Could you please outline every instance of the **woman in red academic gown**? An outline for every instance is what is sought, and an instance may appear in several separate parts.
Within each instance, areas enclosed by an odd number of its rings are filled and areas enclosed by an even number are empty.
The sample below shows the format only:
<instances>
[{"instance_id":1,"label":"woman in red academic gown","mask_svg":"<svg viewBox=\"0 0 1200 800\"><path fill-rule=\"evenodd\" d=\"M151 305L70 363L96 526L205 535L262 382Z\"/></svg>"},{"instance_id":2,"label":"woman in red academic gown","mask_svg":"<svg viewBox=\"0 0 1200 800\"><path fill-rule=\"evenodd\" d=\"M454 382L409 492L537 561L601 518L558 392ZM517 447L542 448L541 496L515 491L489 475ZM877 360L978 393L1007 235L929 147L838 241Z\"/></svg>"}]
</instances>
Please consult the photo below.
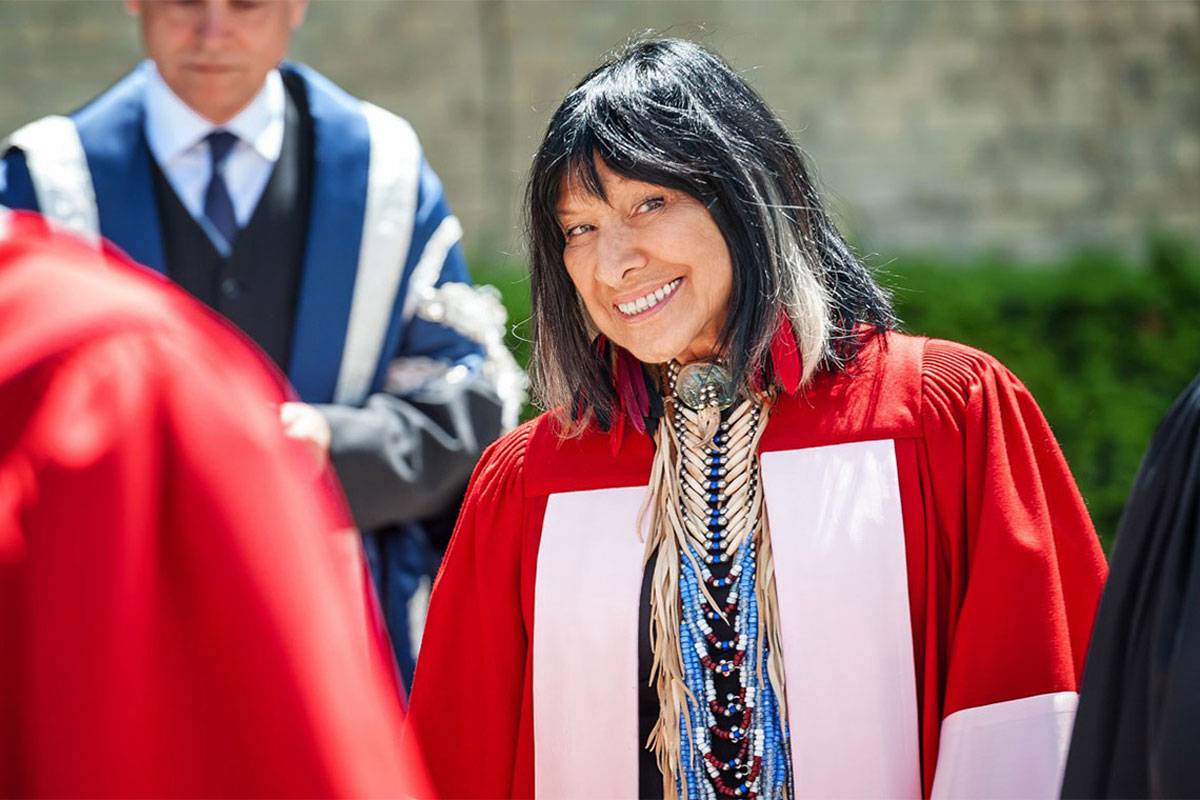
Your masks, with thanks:
<instances>
[{"instance_id":1,"label":"woman in red academic gown","mask_svg":"<svg viewBox=\"0 0 1200 800\"><path fill-rule=\"evenodd\" d=\"M400 749L401 704L388 650L366 603L361 560L341 499L305 449L284 439L277 409L291 395L284 381L240 334L177 288L151 273L48 227L38 215L0 210L0 796L128 797L395 796L422 791L423 772Z\"/></svg>"},{"instance_id":2,"label":"woman in red academic gown","mask_svg":"<svg viewBox=\"0 0 1200 800\"><path fill-rule=\"evenodd\" d=\"M959 344L896 334L889 302L824 214L798 151L772 112L726 64L693 43L667 40L639 43L583 80L555 113L535 160L529 193L536 376L549 412L492 447L477 470L432 600L412 701L410 726L445 797L1051 797L1057 793L1089 633L1106 567L1088 515L1050 430L1025 387L994 358Z\"/></svg>"}]
</instances>

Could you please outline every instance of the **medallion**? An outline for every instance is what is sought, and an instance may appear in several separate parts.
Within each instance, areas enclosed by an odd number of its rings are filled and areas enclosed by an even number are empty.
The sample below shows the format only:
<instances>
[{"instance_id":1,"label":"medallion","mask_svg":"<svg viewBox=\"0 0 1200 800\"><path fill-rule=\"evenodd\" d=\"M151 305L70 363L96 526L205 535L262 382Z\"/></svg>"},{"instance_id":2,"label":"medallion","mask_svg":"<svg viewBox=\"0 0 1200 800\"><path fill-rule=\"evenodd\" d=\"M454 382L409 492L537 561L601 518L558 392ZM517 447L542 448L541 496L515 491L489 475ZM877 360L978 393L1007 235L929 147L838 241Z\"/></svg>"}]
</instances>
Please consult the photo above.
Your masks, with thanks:
<instances>
[{"instance_id":1,"label":"medallion","mask_svg":"<svg viewBox=\"0 0 1200 800\"><path fill-rule=\"evenodd\" d=\"M721 410L729 408L736 398L732 378L726 369L718 363L709 361L699 361L679 367L675 382L675 394L685 406L695 411L714 406Z\"/></svg>"}]
</instances>

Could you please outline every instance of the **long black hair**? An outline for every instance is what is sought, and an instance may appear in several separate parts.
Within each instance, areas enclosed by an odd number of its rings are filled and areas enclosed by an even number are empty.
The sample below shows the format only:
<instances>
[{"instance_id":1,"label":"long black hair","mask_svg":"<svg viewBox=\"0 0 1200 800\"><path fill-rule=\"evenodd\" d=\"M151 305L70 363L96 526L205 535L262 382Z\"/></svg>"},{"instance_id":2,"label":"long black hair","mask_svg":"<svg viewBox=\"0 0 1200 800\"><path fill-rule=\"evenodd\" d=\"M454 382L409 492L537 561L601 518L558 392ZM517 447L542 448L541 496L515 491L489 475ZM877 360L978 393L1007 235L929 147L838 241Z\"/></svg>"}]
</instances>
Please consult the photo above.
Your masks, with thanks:
<instances>
[{"instance_id":1,"label":"long black hair","mask_svg":"<svg viewBox=\"0 0 1200 800\"><path fill-rule=\"evenodd\" d=\"M884 330L896 326L889 297L851 250L825 212L800 151L779 119L759 96L724 60L691 41L655 39L634 43L587 75L557 108L535 157L527 190L527 222L534 331L532 373L538 401L578 421L595 417L606 427L617 404L608 363L594 347L595 326L589 321L563 263L564 236L555 213L565 179L604 199L596 158L623 177L683 191L707 206L729 249L734 273L729 312L718 344L736 381L746 386L768 366L770 344L778 329L781 309L790 319L801 356L803 383L820 369L841 370L856 358L866 329Z\"/></svg>"}]
</instances>

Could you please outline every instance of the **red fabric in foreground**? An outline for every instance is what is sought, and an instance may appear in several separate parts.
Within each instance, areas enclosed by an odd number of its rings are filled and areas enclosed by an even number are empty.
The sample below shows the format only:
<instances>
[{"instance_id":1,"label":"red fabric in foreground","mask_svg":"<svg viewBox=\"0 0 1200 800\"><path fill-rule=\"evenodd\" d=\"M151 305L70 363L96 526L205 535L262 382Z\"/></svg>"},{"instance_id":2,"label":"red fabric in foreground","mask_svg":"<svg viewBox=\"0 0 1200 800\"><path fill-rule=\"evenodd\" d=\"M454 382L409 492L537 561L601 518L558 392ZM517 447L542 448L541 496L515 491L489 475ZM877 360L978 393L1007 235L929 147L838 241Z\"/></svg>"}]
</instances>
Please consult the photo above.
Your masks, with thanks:
<instances>
[{"instance_id":1,"label":"red fabric in foreground","mask_svg":"<svg viewBox=\"0 0 1200 800\"><path fill-rule=\"evenodd\" d=\"M291 394L282 379L239 333L166 281L46 228L40 217L14 214L0 225L0 796L392 796L425 791L422 774L400 748L401 706L391 662L362 604L361 563L344 505L328 473L320 477L306 452L285 442L278 421L278 405Z\"/></svg>"},{"instance_id":2,"label":"red fabric in foreground","mask_svg":"<svg viewBox=\"0 0 1200 800\"><path fill-rule=\"evenodd\" d=\"M954 343L891 334L871 340L850 372L821 375L800 394L780 397L763 437L762 451L775 451L881 439L895 440L905 532L924 794L928 797L935 777L942 720L958 710L1045 693L1076 690L1106 567L1095 532L1058 446L1029 393L1012 374L990 356ZM412 697L410 728L424 751L435 786L444 797L531 797L534 793L532 651L537 555L548 494L646 483L653 451L647 436L627 434L616 455L605 435L590 430L577 440L557 441L553 419L544 415L491 446L477 467L458 526L434 590ZM787 525L773 525L772 536L788 536ZM636 736L636 731L613 731L612 736Z\"/></svg>"}]
</instances>

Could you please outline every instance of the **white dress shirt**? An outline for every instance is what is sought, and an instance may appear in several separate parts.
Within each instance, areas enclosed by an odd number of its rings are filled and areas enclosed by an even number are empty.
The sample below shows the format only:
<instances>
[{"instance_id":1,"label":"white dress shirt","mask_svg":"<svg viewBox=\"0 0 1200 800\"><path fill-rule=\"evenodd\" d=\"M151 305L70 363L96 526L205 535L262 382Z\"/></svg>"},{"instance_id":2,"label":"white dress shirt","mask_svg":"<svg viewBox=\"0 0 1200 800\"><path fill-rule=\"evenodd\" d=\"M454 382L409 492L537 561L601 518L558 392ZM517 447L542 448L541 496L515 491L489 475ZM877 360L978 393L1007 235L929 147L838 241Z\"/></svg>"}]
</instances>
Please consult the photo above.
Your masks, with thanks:
<instances>
[{"instance_id":1,"label":"white dress shirt","mask_svg":"<svg viewBox=\"0 0 1200 800\"><path fill-rule=\"evenodd\" d=\"M170 89L151 62L144 99L146 136L153 156L185 208L198 220L203 218L204 195L211 177L211 162L206 136L216 130L225 130L239 137L223 165L223 176L232 201L237 224L243 228L249 221L281 153L285 126L285 90L278 70L273 70L268 76L261 90L245 108L224 125L215 125L194 111Z\"/></svg>"}]
</instances>

